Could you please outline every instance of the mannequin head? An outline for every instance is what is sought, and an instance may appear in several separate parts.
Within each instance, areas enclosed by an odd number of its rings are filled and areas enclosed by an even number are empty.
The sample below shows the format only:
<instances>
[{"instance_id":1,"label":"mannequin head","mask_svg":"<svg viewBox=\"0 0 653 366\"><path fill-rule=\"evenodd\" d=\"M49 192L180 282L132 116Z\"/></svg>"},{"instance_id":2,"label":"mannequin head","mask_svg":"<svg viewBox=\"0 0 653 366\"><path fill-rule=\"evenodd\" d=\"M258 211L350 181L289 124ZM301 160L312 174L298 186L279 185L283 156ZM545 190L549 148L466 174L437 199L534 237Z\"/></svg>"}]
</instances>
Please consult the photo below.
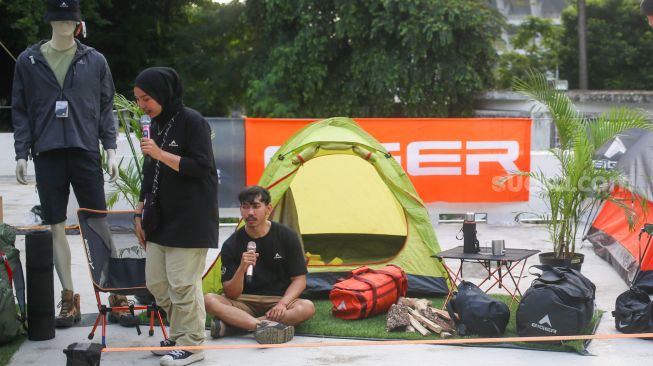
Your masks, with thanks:
<instances>
[{"instance_id":1,"label":"mannequin head","mask_svg":"<svg viewBox=\"0 0 653 366\"><path fill-rule=\"evenodd\" d=\"M62 21L52 21L50 22L52 29L53 36L62 37L66 37L70 38L73 37L77 26L77 22L68 20Z\"/></svg>"},{"instance_id":2,"label":"mannequin head","mask_svg":"<svg viewBox=\"0 0 653 366\"><path fill-rule=\"evenodd\" d=\"M77 23L75 21L67 20L63 20L61 21L51 21L52 33L51 43L52 47L58 50L65 50L70 48L75 44L74 37L75 31L77 27Z\"/></svg>"},{"instance_id":3,"label":"mannequin head","mask_svg":"<svg viewBox=\"0 0 653 366\"><path fill-rule=\"evenodd\" d=\"M52 27L52 47L58 50L64 50L68 49L74 45L74 36L77 25L81 20L81 14L78 0L48 0L46 5L47 11L45 17L45 21L50 23Z\"/></svg>"}]
</instances>

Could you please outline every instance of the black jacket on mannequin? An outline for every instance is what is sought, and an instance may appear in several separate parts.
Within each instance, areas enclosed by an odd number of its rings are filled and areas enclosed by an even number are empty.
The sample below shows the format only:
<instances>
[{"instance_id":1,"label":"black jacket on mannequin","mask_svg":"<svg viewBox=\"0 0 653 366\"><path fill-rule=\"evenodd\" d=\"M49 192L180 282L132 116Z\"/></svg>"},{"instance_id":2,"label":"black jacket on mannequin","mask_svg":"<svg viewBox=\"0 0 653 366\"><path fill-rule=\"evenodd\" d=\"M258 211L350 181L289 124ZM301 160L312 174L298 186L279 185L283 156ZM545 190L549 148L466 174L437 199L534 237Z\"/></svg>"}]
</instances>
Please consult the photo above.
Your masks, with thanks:
<instances>
[{"instance_id":1,"label":"black jacket on mannequin","mask_svg":"<svg viewBox=\"0 0 653 366\"><path fill-rule=\"evenodd\" d=\"M20 54L16 62L13 84L12 99L12 119L14 131L16 159L27 159L29 155L61 148L81 148L85 150L100 153L99 140L105 149L116 149L116 123L113 117L113 102L115 90L110 70L106 60L98 51L76 40L77 49L65 78L63 88L59 84L55 75L40 50L43 41L28 48ZM57 118L55 114L55 105L57 101L68 101L68 118Z\"/></svg>"}]
</instances>

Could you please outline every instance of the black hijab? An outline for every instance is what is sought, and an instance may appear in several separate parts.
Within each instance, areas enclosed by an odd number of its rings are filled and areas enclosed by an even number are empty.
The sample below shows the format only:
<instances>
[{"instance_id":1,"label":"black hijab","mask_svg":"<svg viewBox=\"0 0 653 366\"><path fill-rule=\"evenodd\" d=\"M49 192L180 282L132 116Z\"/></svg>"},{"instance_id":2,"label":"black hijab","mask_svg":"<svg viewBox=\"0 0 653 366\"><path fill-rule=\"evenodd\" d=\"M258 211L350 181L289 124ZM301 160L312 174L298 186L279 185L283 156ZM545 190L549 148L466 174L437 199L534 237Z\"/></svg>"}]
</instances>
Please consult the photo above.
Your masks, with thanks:
<instances>
[{"instance_id":1,"label":"black hijab","mask_svg":"<svg viewBox=\"0 0 653 366\"><path fill-rule=\"evenodd\" d=\"M162 106L162 110L160 114L153 119L160 125L164 125L183 108L183 92L180 77L174 69L169 67L152 67L144 70L136 77L134 85L153 98Z\"/></svg>"}]
</instances>

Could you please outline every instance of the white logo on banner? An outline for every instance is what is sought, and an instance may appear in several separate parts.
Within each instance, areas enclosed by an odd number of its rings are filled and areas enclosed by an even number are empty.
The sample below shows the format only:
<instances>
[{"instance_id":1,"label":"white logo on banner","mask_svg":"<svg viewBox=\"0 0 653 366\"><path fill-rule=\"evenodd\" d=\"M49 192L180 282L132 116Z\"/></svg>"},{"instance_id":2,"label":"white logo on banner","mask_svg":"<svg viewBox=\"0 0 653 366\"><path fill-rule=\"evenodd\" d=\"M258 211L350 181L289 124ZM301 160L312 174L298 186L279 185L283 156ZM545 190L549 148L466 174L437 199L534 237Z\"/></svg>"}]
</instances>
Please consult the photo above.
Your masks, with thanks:
<instances>
[{"instance_id":1,"label":"white logo on banner","mask_svg":"<svg viewBox=\"0 0 653 366\"><path fill-rule=\"evenodd\" d=\"M465 175L470 176L481 175L481 163L498 163L508 172L520 170L515 163L519 156L519 142L514 140L499 140L495 141L469 141L465 143L466 154L450 152L451 150L463 150L463 141L416 141L408 144L405 152L406 166L407 173L412 176L456 176ZM401 144L396 142L382 144L393 156L400 165L402 158ZM266 167L281 146L269 146L264 149L264 162ZM505 153L474 153L473 150L505 150ZM421 166L425 164L443 163L447 165L442 167L432 166ZM444 150L450 151L440 154L431 151ZM462 163L463 156L466 163Z\"/></svg>"}]
</instances>

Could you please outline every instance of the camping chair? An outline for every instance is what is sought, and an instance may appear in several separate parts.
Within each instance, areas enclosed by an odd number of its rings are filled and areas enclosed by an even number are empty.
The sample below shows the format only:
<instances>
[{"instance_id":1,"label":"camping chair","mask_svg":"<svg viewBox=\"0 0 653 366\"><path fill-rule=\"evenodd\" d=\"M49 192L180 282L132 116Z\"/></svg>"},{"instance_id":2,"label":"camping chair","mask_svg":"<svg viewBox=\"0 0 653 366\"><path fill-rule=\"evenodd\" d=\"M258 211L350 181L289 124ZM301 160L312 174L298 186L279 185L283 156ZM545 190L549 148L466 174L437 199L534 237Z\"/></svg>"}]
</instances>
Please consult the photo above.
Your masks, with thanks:
<instances>
[{"instance_id":1,"label":"camping chair","mask_svg":"<svg viewBox=\"0 0 653 366\"><path fill-rule=\"evenodd\" d=\"M92 339L100 320L102 321L102 344L106 346L106 320L107 314L113 311L130 311L133 316L135 310L146 310L150 318L149 327L149 336L154 335L154 322L155 314L161 328L164 338L168 339L159 308L154 301L147 305L134 305L114 307L103 305L99 293L106 292L123 295L133 295L142 298L153 298L145 286L145 261L144 252L138 244L134 230L133 211L99 211L82 208L78 210L78 221L96 298L99 312L88 338ZM137 322L136 328L138 335L142 334Z\"/></svg>"}]
</instances>

